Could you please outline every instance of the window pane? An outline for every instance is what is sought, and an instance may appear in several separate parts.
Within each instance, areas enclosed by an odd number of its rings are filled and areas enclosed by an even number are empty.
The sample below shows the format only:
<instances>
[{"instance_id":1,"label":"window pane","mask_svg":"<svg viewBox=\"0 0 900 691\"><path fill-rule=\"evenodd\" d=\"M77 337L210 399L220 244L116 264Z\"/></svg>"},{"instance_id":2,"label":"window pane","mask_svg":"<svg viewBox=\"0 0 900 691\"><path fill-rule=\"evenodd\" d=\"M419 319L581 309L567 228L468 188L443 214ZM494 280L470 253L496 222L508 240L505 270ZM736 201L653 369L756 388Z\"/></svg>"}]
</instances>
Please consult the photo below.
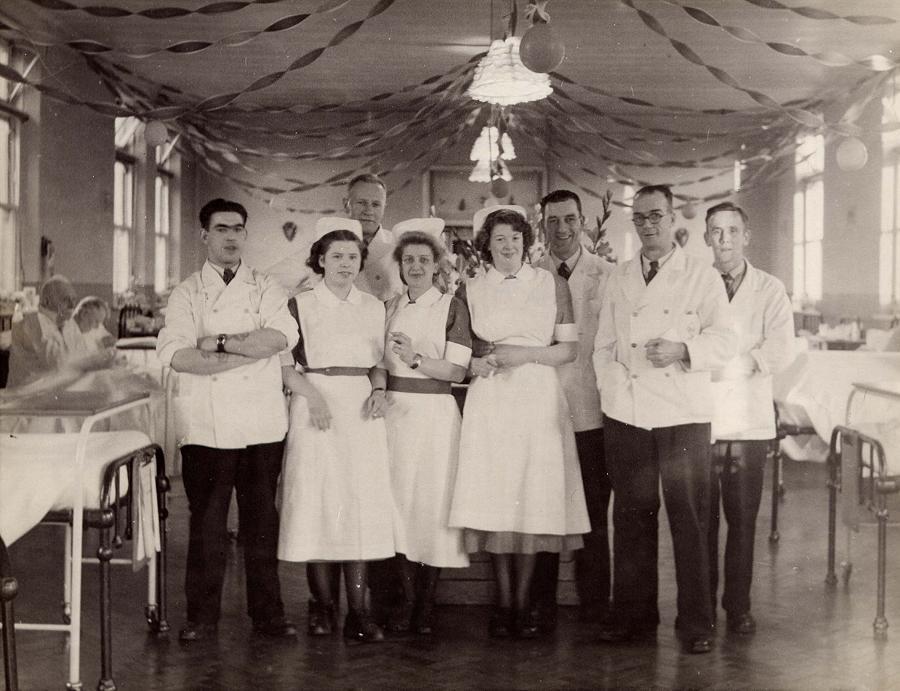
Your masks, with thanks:
<instances>
[{"instance_id":1,"label":"window pane","mask_svg":"<svg viewBox=\"0 0 900 691\"><path fill-rule=\"evenodd\" d=\"M811 300L818 301L822 299L822 245L821 241L807 243L806 247L805 278L807 293Z\"/></svg>"},{"instance_id":2,"label":"window pane","mask_svg":"<svg viewBox=\"0 0 900 691\"><path fill-rule=\"evenodd\" d=\"M802 190L797 190L794 194L794 211L793 234L793 239L794 243L799 243L803 242L804 236L804 194Z\"/></svg>"},{"instance_id":3,"label":"window pane","mask_svg":"<svg viewBox=\"0 0 900 691\"><path fill-rule=\"evenodd\" d=\"M895 169L893 165L887 165L882 168L881 193L881 230L891 230L894 226L894 215L896 191L895 174Z\"/></svg>"},{"instance_id":4,"label":"window pane","mask_svg":"<svg viewBox=\"0 0 900 691\"><path fill-rule=\"evenodd\" d=\"M18 273L16 269L16 259L17 255L16 242L17 234L15 210L0 208L0 291L9 292L16 290L19 286L17 284Z\"/></svg>"},{"instance_id":5,"label":"window pane","mask_svg":"<svg viewBox=\"0 0 900 691\"><path fill-rule=\"evenodd\" d=\"M167 288L168 271L167 270L167 259L168 241L166 236L157 235L155 241L154 286L155 292L160 293L164 292Z\"/></svg>"},{"instance_id":6,"label":"window pane","mask_svg":"<svg viewBox=\"0 0 900 691\"><path fill-rule=\"evenodd\" d=\"M806 296L806 292L804 284L804 246L801 244L795 244L793 247L793 273L792 288L793 296L797 299L802 298Z\"/></svg>"},{"instance_id":7,"label":"window pane","mask_svg":"<svg viewBox=\"0 0 900 691\"><path fill-rule=\"evenodd\" d=\"M893 291L893 301L896 303L900 303L900 233L894 233L893 237L894 251L894 263L893 282L894 286Z\"/></svg>"},{"instance_id":8,"label":"window pane","mask_svg":"<svg viewBox=\"0 0 900 691\"><path fill-rule=\"evenodd\" d=\"M128 290L129 286L130 272L130 243L129 231L118 228L114 230L114 240L113 249L114 253L113 272L113 292L119 294Z\"/></svg>"},{"instance_id":9,"label":"window pane","mask_svg":"<svg viewBox=\"0 0 900 691\"><path fill-rule=\"evenodd\" d=\"M890 304L892 294L893 270L894 260L893 235L889 233L884 233L880 235L879 248L879 304L883 306Z\"/></svg>"},{"instance_id":10,"label":"window pane","mask_svg":"<svg viewBox=\"0 0 900 691\"><path fill-rule=\"evenodd\" d=\"M824 231L824 204L823 181L820 179L809 183L806 190L805 221L805 239L808 241L819 241L823 239Z\"/></svg>"},{"instance_id":11,"label":"window pane","mask_svg":"<svg viewBox=\"0 0 900 691\"><path fill-rule=\"evenodd\" d=\"M124 164L117 161L114 166L114 225L119 226L124 225L124 198L123 191L124 169Z\"/></svg>"}]
</instances>

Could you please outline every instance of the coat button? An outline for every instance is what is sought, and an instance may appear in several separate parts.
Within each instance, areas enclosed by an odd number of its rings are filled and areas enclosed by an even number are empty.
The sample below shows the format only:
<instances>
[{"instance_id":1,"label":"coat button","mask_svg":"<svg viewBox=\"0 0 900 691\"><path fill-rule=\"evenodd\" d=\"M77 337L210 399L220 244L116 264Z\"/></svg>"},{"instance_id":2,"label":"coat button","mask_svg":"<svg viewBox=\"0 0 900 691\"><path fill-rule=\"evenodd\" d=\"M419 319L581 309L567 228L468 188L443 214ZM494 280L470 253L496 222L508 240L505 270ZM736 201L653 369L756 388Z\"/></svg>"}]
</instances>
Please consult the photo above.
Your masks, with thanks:
<instances>
[{"instance_id":1,"label":"coat button","mask_svg":"<svg viewBox=\"0 0 900 691\"><path fill-rule=\"evenodd\" d=\"M631 343L631 347L634 348L638 347L637 346L637 344L635 343Z\"/></svg>"},{"instance_id":2,"label":"coat button","mask_svg":"<svg viewBox=\"0 0 900 691\"><path fill-rule=\"evenodd\" d=\"M217 313L218 312L218 308L214 308L213 311L213 313Z\"/></svg>"},{"instance_id":3,"label":"coat button","mask_svg":"<svg viewBox=\"0 0 900 691\"><path fill-rule=\"evenodd\" d=\"M216 376L212 376L211 379L212 382L216 382L217 381L217 377Z\"/></svg>"},{"instance_id":4,"label":"coat button","mask_svg":"<svg viewBox=\"0 0 900 691\"><path fill-rule=\"evenodd\" d=\"M638 315L638 311L637 313L636 311L632 313L632 317L637 317Z\"/></svg>"},{"instance_id":5,"label":"coat button","mask_svg":"<svg viewBox=\"0 0 900 691\"><path fill-rule=\"evenodd\" d=\"M665 309L663 310L664 314L668 314L669 312L669 310L667 309Z\"/></svg>"},{"instance_id":6,"label":"coat button","mask_svg":"<svg viewBox=\"0 0 900 691\"><path fill-rule=\"evenodd\" d=\"M638 375L636 374L632 374L631 377L633 379L637 379L638 377Z\"/></svg>"}]
</instances>

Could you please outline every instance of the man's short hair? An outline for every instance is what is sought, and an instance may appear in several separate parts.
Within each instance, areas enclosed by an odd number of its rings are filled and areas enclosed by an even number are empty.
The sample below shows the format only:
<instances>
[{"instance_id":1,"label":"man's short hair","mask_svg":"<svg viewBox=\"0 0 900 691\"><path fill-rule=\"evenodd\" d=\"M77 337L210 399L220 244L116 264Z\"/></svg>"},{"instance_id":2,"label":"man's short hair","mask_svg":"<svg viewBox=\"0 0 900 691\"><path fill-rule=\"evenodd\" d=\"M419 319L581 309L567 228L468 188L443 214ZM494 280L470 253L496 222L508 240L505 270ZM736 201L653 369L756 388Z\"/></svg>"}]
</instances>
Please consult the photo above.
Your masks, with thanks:
<instances>
[{"instance_id":1,"label":"man's short hair","mask_svg":"<svg viewBox=\"0 0 900 691\"><path fill-rule=\"evenodd\" d=\"M242 221L245 225L248 217L247 210L240 203L220 198L216 198L206 203L199 212L199 218L201 227L208 231L210 220L213 214L221 212L235 212L242 216Z\"/></svg>"},{"instance_id":2,"label":"man's short hair","mask_svg":"<svg viewBox=\"0 0 900 691\"><path fill-rule=\"evenodd\" d=\"M365 183L374 184L380 186L387 195L387 190L386 185L382 179L378 175L371 173L363 173L352 178L347 185L347 190L348 196L352 189L356 184Z\"/></svg>"},{"instance_id":3,"label":"man's short hair","mask_svg":"<svg viewBox=\"0 0 900 691\"><path fill-rule=\"evenodd\" d=\"M641 188L634 194L635 200L637 198L655 193L659 193L663 195L667 202L669 210L672 210L674 197L670 187L671 186L659 184L661 185L648 185Z\"/></svg>"},{"instance_id":4,"label":"man's short hair","mask_svg":"<svg viewBox=\"0 0 900 691\"><path fill-rule=\"evenodd\" d=\"M711 207L706 211L705 221L708 224L710 218L716 213L726 211L732 211L738 213L742 219L745 227L749 226L749 217L742 207L730 201L725 201Z\"/></svg>"},{"instance_id":5,"label":"man's short hair","mask_svg":"<svg viewBox=\"0 0 900 691\"><path fill-rule=\"evenodd\" d=\"M541 199L540 206L542 217L544 214L546 205L552 203L561 203L570 200L575 201L579 215L582 215L582 207L580 198L578 194L570 190L564 189L558 189L549 193Z\"/></svg>"}]
</instances>

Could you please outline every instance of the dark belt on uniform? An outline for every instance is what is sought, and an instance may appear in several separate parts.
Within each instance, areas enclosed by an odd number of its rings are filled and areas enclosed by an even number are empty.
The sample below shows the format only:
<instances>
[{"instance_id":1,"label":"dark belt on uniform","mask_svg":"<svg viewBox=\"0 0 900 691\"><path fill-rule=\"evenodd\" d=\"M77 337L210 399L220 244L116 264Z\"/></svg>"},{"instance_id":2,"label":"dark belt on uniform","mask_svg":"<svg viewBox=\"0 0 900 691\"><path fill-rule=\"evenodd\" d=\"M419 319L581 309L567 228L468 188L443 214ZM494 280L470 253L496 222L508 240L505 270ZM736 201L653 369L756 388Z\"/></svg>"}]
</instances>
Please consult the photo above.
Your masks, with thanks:
<instances>
[{"instance_id":1,"label":"dark belt on uniform","mask_svg":"<svg viewBox=\"0 0 900 691\"><path fill-rule=\"evenodd\" d=\"M357 367L331 366L333 367L315 368L305 368L304 373L311 373L322 374L328 376L367 376L371 368Z\"/></svg>"},{"instance_id":2,"label":"dark belt on uniform","mask_svg":"<svg viewBox=\"0 0 900 691\"><path fill-rule=\"evenodd\" d=\"M451 386L450 382L427 378L398 377L389 374L387 381L387 390L406 393L437 394L451 394Z\"/></svg>"}]
</instances>

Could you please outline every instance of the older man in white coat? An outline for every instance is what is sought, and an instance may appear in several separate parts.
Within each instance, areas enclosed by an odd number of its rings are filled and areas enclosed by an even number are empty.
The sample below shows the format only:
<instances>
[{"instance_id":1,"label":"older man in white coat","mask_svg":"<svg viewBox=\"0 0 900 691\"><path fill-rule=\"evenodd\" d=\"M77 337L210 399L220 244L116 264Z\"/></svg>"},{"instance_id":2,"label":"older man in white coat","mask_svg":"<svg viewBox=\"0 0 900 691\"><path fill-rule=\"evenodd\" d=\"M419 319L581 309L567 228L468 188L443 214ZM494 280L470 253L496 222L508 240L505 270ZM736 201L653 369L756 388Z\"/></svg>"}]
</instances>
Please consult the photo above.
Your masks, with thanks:
<instances>
[{"instance_id":1,"label":"older man in white coat","mask_svg":"<svg viewBox=\"0 0 900 691\"><path fill-rule=\"evenodd\" d=\"M247 210L237 202L215 198L200 210L201 239L208 252L203 266L173 290L168 303L164 328L160 331L157 349L161 361L179 374L173 401L177 434L183 461L183 479L190 510L189 537L186 573L187 622L179 633L184 643L214 636L220 615L222 590L228 555L226 525L232 493L236 490L245 562L247 605L255 633L272 637L295 637L295 626L284 617L277 563L278 516L275 502L288 420L281 379L280 352L296 345L300 334L289 312L285 293L273 280L249 267L241 258L246 238Z\"/></svg>"},{"instance_id":2,"label":"older man in white coat","mask_svg":"<svg viewBox=\"0 0 900 691\"><path fill-rule=\"evenodd\" d=\"M764 466L770 441L776 436L771 376L791 363L794 332L792 308L783 285L777 278L752 266L743 256L751 238L747 214L741 207L728 201L709 208L706 214L705 242L713 249L715 269L721 274L731 306L735 329L739 338L738 353L726 366L712 374L715 411L712 427L713 436L719 443L714 450L717 456L711 479L709 542L712 605L715 612L718 580L719 496L727 523L722 605L727 614L727 627L730 632L747 635L756 632L756 623L750 611L755 527L763 486Z\"/></svg>"},{"instance_id":3,"label":"older man in white coat","mask_svg":"<svg viewBox=\"0 0 900 691\"><path fill-rule=\"evenodd\" d=\"M600 640L616 642L653 638L659 621L657 572L659 485L661 480L673 540L678 598L677 627L685 653L705 653L711 651L713 618L709 585L708 534L711 421L713 410L710 386L711 372L722 367L737 350L727 297L721 278L711 266L685 253L674 241L674 215L671 190L663 185L644 187L635 194L632 219L643 247L639 255L615 269L606 284L594 352L594 364L602 399L607 466L614 494L614 616L601 628Z\"/></svg>"},{"instance_id":4,"label":"older man in white coat","mask_svg":"<svg viewBox=\"0 0 900 691\"><path fill-rule=\"evenodd\" d=\"M592 356L603 289L614 266L581 246L584 221L580 197L570 190L560 189L549 193L541 201L542 223L549 252L535 262L535 266L559 274L569 285L579 337L577 359L557 369L567 401L574 429L591 530L584 538L584 548L576 552L576 585L583 621L600 621L606 616L609 604L611 580L608 534L608 509L611 491L606 468L603 440L602 415ZM538 626L543 631L553 630L556 619L556 596L559 565L559 553L541 552L538 556L532 583L532 600L538 608Z\"/></svg>"}]
</instances>

